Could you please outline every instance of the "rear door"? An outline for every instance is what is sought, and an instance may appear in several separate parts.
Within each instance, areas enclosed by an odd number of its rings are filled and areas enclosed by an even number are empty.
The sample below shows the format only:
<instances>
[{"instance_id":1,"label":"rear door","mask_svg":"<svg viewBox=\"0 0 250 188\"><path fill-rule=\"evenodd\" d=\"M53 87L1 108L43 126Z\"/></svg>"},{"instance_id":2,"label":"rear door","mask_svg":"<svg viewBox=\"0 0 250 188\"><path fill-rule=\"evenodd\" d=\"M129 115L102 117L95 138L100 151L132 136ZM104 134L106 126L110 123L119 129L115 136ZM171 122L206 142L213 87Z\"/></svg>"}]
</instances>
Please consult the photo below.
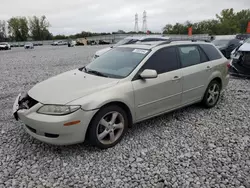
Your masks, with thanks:
<instances>
[{"instance_id":1,"label":"rear door","mask_svg":"<svg viewBox=\"0 0 250 188\"><path fill-rule=\"evenodd\" d=\"M208 58L202 49L197 45L185 45L181 46L178 46L179 55L182 68L183 83L182 100L182 105L187 105L195 102L202 99L203 94L206 89L206 85L207 81L211 74L211 67L208 61Z\"/></svg>"},{"instance_id":2,"label":"rear door","mask_svg":"<svg viewBox=\"0 0 250 188\"><path fill-rule=\"evenodd\" d=\"M144 65L138 73L139 74L146 69L151 69L156 70L158 74L158 78L146 79L144 80L139 78L139 76L134 79L132 83L134 90L135 99L136 117L137 121L150 117L175 108L181 105L182 81L181 77L182 77L179 63L177 55L176 47L167 47L161 49L154 53Z\"/></svg>"}]
</instances>

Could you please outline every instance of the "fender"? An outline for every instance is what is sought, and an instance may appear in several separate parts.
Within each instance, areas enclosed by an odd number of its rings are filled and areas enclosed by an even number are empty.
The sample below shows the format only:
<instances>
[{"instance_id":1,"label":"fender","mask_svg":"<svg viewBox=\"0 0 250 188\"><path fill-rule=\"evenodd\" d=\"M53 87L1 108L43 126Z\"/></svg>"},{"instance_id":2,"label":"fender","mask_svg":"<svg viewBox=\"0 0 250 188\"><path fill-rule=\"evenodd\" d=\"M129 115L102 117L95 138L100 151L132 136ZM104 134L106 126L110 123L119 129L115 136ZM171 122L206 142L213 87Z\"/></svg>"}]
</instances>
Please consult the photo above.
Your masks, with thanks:
<instances>
[{"instance_id":1,"label":"fender","mask_svg":"<svg viewBox=\"0 0 250 188\"><path fill-rule=\"evenodd\" d=\"M131 81L126 81L128 82L121 83L114 86L106 89L83 97L69 103L71 105L81 105L81 108L86 111L90 111L98 109L109 103L116 102L120 102L125 104L129 109L131 113L133 120L135 119L134 100L134 92Z\"/></svg>"}]
</instances>

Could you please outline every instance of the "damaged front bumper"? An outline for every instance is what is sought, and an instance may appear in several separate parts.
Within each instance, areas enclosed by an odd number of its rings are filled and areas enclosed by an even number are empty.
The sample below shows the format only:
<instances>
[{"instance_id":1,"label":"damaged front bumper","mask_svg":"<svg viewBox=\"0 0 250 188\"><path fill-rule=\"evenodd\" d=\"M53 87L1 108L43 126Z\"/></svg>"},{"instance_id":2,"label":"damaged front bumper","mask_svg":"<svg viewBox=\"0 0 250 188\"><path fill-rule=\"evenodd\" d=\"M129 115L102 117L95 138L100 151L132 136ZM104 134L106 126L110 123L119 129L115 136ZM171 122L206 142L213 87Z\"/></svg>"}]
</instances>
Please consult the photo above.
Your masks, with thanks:
<instances>
[{"instance_id":1,"label":"damaged front bumper","mask_svg":"<svg viewBox=\"0 0 250 188\"><path fill-rule=\"evenodd\" d=\"M14 104L13 105L13 110L12 110L14 118L18 121L19 118L18 113L19 110L24 110L25 108L25 110L29 109L38 103L39 102L35 100L30 97L29 97L27 93L23 95L21 94L23 93L19 93L15 100Z\"/></svg>"},{"instance_id":2,"label":"damaged front bumper","mask_svg":"<svg viewBox=\"0 0 250 188\"><path fill-rule=\"evenodd\" d=\"M249 77L250 77L250 51L237 51L233 56L233 58L230 64L229 70L229 74L234 76Z\"/></svg>"},{"instance_id":3,"label":"damaged front bumper","mask_svg":"<svg viewBox=\"0 0 250 188\"><path fill-rule=\"evenodd\" d=\"M13 110L12 110L14 118L17 120L18 120L18 114L17 113L19 109L20 105L19 104L21 96L21 94L20 92L15 100L13 107Z\"/></svg>"}]
</instances>

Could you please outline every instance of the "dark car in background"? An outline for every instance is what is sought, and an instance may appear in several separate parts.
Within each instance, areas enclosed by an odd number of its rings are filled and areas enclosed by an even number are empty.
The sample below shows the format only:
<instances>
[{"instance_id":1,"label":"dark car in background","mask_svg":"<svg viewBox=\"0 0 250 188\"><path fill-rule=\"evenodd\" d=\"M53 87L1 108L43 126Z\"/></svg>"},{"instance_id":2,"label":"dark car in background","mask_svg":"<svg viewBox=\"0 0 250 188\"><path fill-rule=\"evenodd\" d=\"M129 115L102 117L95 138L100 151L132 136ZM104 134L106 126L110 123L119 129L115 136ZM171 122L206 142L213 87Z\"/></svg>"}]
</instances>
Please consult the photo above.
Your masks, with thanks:
<instances>
[{"instance_id":1,"label":"dark car in background","mask_svg":"<svg viewBox=\"0 0 250 188\"><path fill-rule=\"evenodd\" d=\"M244 41L249 38L250 38L250 34L246 34L248 33L244 34L238 34L236 35L236 39L243 40Z\"/></svg>"},{"instance_id":2,"label":"dark car in background","mask_svg":"<svg viewBox=\"0 0 250 188\"><path fill-rule=\"evenodd\" d=\"M235 38L233 39L216 39L212 41L212 42L222 53L226 58L230 59L231 52L241 44L240 41L242 40Z\"/></svg>"}]
</instances>

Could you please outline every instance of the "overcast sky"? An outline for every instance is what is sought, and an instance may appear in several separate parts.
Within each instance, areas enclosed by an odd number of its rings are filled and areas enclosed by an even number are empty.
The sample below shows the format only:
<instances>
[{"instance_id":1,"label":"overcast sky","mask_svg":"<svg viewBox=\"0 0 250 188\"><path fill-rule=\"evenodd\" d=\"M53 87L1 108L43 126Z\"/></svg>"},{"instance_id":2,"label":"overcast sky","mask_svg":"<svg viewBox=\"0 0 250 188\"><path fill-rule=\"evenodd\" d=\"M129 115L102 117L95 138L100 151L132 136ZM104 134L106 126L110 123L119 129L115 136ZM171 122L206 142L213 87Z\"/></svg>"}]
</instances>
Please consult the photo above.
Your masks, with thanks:
<instances>
[{"instance_id":1,"label":"overcast sky","mask_svg":"<svg viewBox=\"0 0 250 188\"><path fill-rule=\"evenodd\" d=\"M215 18L215 14L220 12L222 9L233 8L237 11L244 9L250 8L250 0L0 0L0 20L6 20L13 16L30 16L35 15L39 16L44 15L46 16L51 25L50 31L54 34L74 34L81 31L102 32L111 32L120 29L127 31L134 30L134 19L135 13L138 13L139 19L139 30L142 26L142 14L145 9L147 12L147 20L148 30L161 32L164 25L169 23L184 22L187 20L194 21Z\"/></svg>"}]
</instances>

